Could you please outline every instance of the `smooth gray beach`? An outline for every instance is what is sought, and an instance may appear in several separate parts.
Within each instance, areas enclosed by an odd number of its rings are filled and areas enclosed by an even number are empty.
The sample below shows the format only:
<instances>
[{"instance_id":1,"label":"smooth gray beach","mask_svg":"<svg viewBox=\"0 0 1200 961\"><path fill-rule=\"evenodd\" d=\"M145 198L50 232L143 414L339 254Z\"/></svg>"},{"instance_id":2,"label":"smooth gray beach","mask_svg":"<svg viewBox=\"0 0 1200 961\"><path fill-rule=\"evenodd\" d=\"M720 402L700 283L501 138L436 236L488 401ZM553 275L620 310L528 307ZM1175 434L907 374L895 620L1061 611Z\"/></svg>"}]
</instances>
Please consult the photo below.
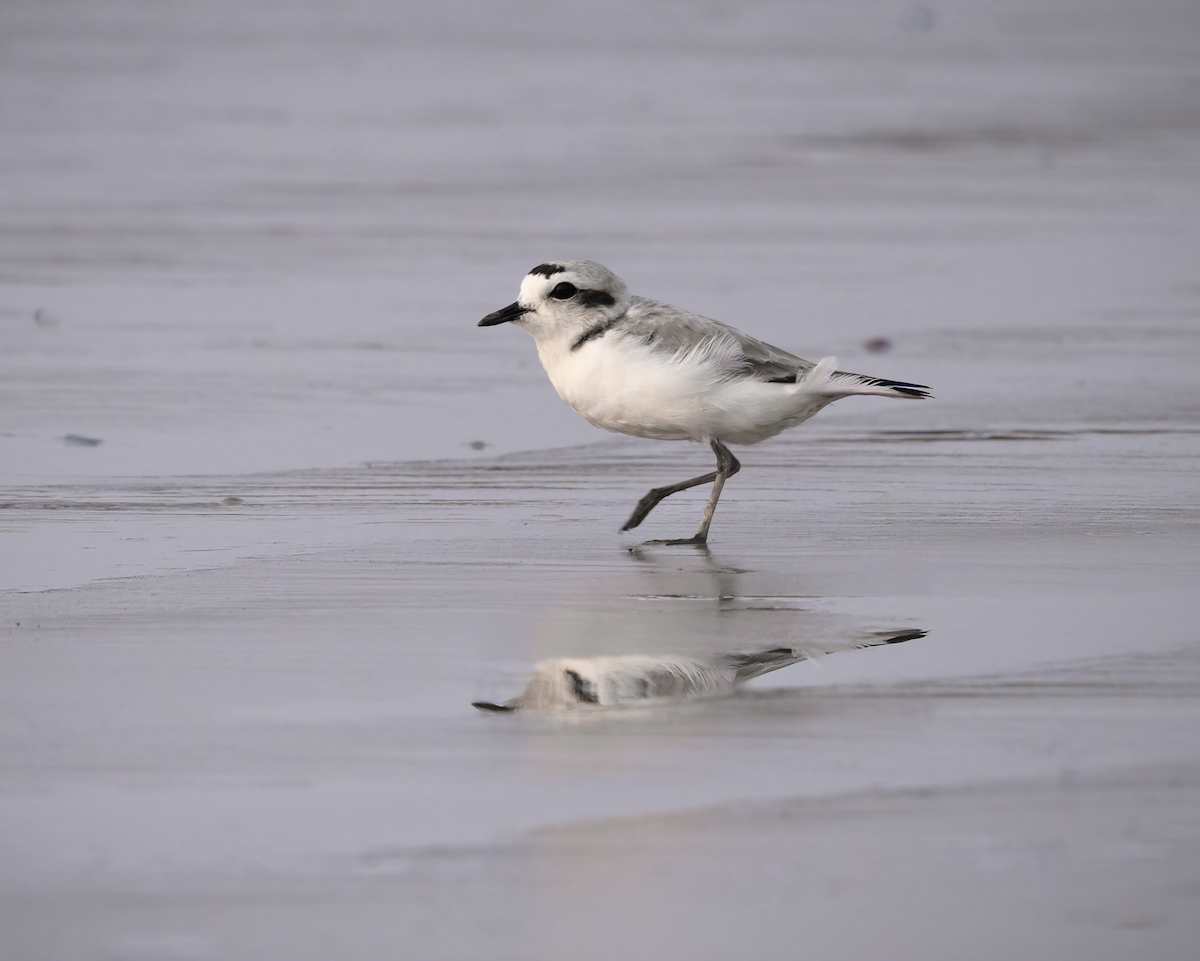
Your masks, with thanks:
<instances>
[{"instance_id":1,"label":"smooth gray beach","mask_svg":"<svg viewBox=\"0 0 1200 961\"><path fill-rule=\"evenodd\" d=\"M427 7L374 0L4 0L0 23L0 955L6 961L303 961L737 958L1190 961L1200 954L1200 6L1194 0L449 2ZM530 267L560 257L604 262L638 293L716 318L810 360L835 354L842 369L930 385L934 401L846 398L795 430L736 452L744 468L726 484L706 551L637 544L693 533L707 490L674 495L633 532L617 530L646 490L712 469L708 449L598 432L555 396L526 333L475 322L511 301ZM729 697L554 713L483 714L470 703L512 698L540 658L753 650L910 629L928 636L788 667Z\"/></svg>"}]
</instances>

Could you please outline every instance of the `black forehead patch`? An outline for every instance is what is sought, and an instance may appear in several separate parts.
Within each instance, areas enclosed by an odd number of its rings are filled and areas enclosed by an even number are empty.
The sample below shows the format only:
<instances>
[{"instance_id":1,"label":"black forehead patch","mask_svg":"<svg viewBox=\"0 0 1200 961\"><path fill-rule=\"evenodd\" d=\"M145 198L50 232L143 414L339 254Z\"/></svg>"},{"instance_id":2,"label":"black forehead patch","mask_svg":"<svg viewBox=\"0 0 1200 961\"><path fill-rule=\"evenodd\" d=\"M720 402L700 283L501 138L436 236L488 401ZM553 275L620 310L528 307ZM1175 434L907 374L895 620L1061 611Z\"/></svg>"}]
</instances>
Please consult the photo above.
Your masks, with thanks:
<instances>
[{"instance_id":1,"label":"black forehead patch","mask_svg":"<svg viewBox=\"0 0 1200 961\"><path fill-rule=\"evenodd\" d=\"M540 275L548 278L558 273L564 272L568 269L561 264L549 263L544 263L534 267L529 272L530 275Z\"/></svg>"},{"instance_id":2,"label":"black forehead patch","mask_svg":"<svg viewBox=\"0 0 1200 961\"><path fill-rule=\"evenodd\" d=\"M580 302L587 307L606 306L612 306L615 302L614 297L606 291L595 289L590 289L581 291Z\"/></svg>"}]
</instances>

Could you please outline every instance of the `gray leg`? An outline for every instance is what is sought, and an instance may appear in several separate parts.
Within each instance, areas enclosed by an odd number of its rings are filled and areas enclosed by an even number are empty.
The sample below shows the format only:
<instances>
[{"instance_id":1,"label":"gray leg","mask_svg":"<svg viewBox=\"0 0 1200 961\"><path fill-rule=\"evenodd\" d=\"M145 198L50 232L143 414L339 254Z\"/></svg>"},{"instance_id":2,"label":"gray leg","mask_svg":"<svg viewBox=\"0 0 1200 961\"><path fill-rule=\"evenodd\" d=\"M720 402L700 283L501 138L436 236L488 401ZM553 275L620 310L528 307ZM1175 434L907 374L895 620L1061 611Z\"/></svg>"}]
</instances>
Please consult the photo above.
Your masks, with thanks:
<instances>
[{"instance_id":1,"label":"gray leg","mask_svg":"<svg viewBox=\"0 0 1200 961\"><path fill-rule=\"evenodd\" d=\"M697 486L714 481L718 476L717 472L711 472L673 485L653 489L639 501L630 517L622 527L621 531L629 530L637 527L658 503L672 494Z\"/></svg>"},{"instance_id":2,"label":"gray leg","mask_svg":"<svg viewBox=\"0 0 1200 961\"><path fill-rule=\"evenodd\" d=\"M663 541L653 541L649 543L680 544L705 544L709 528L725 480L739 471L741 466L730 450L721 441L713 439L710 444L717 458L717 470L670 486L653 489L639 501L629 519L620 530L624 531L637 527L660 501L674 493L710 482L714 485L705 509L700 527L692 538Z\"/></svg>"}]
</instances>

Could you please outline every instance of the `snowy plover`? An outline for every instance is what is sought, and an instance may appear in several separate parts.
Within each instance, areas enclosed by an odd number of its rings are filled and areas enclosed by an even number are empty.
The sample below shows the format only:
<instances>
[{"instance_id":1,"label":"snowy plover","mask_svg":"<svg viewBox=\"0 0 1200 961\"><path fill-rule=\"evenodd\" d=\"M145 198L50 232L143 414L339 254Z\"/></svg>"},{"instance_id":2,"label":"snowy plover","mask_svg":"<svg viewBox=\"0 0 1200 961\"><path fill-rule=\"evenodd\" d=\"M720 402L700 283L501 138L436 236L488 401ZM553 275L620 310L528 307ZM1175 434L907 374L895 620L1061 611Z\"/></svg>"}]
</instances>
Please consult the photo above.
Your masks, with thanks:
<instances>
[{"instance_id":1,"label":"snowy plover","mask_svg":"<svg viewBox=\"0 0 1200 961\"><path fill-rule=\"evenodd\" d=\"M541 361L560 397L592 424L607 430L653 439L690 440L709 445L718 458L716 471L649 491L620 530L635 529L663 498L680 491L710 482L714 483L698 530L693 537L652 543L704 545L724 482L741 468L726 444L752 445L807 420L836 399L857 394L913 399L929 397L925 386L838 371L833 356L813 363L755 339L730 326L663 303L628 294L625 283L604 266L590 261L561 261L536 265L524 279L516 302L481 319L479 327L511 322L533 335Z\"/></svg>"},{"instance_id":2,"label":"snowy plover","mask_svg":"<svg viewBox=\"0 0 1200 961\"><path fill-rule=\"evenodd\" d=\"M719 653L701 657L677 655L633 655L579 658L558 658L537 663L523 693L501 704L474 701L472 705L483 711L504 712L516 710L558 710L586 704L609 706L660 699L712 696L730 693L745 681L796 663L826 654L901 642L925 636L925 630L910 630L866 635L853 640L747 652Z\"/></svg>"}]
</instances>

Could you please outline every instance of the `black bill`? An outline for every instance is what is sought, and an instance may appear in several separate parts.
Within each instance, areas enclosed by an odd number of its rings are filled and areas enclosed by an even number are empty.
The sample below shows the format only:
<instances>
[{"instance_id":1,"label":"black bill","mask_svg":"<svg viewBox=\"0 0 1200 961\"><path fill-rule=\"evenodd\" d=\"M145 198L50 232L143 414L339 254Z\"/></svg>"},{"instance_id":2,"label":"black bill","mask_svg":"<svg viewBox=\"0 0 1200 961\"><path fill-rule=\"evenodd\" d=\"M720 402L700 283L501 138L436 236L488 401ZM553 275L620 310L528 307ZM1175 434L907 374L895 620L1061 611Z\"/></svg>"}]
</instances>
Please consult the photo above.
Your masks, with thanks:
<instances>
[{"instance_id":1,"label":"black bill","mask_svg":"<svg viewBox=\"0 0 1200 961\"><path fill-rule=\"evenodd\" d=\"M496 325L518 319L525 313L529 312L529 308L522 307L517 301L499 310L489 314L479 321L477 326L483 327Z\"/></svg>"}]
</instances>

